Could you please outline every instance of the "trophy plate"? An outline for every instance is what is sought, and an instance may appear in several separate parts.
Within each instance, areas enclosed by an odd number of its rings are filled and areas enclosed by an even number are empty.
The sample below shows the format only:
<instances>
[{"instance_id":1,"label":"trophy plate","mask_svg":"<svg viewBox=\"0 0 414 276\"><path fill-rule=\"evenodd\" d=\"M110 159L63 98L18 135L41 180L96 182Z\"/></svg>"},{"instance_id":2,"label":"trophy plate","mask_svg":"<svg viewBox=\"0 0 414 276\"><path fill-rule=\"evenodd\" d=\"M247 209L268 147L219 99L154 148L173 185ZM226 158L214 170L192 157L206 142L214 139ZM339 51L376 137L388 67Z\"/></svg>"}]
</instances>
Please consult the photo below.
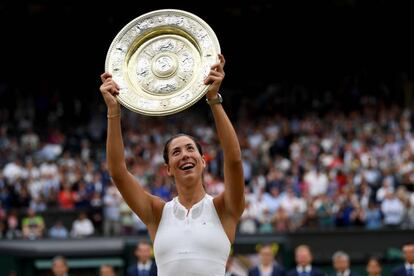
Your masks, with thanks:
<instances>
[{"instance_id":1,"label":"trophy plate","mask_svg":"<svg viewBox=\"0 0 414 276\"><path fill-rule=\"evenodd\" d=\"M207 76L212 65L218 62L218 53L220 53L220 46L217 38L211 27L199 17L186 11L171 9L164 9L150 12L142 15L129 22L116 36L112 42L107 53L105 64L105 71L111 73L114 80L119 86L120 90L117 99L123 106L135 112L150 116L163 116L179 112L191 106L206 94L208 87L203 81Z\"/></svg>"}]
</instances>

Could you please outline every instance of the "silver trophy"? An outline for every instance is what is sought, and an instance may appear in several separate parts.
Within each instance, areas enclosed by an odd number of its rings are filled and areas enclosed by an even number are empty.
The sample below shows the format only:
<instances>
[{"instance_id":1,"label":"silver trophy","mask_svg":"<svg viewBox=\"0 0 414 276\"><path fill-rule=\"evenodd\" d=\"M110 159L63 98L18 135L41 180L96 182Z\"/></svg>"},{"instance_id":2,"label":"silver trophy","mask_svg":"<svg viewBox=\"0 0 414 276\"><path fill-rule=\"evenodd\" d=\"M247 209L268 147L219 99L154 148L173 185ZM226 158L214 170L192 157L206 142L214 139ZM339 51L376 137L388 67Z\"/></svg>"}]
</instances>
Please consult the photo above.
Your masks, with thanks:
<instances>
[{"instance_id":1,"label":"silver trophy","mask_svg":"<svg viewBox=\"0 0 414 276\"><path fill-rule=\"evenodd\" d=\"M151 116L163 116L179 112L191 106L204 96L208 88L203 82L210 71L210 67L218 61L218 53L220 53L220 46L216 35L207 23L197 16L186 11L171 9L163 9L154 11L141 15L127 24L116 36L111 44L106 57L105 71L111 73L114 79L120 87L120 92L117 98L121 105L135 112Z\"/></svg>"}]
</instances>

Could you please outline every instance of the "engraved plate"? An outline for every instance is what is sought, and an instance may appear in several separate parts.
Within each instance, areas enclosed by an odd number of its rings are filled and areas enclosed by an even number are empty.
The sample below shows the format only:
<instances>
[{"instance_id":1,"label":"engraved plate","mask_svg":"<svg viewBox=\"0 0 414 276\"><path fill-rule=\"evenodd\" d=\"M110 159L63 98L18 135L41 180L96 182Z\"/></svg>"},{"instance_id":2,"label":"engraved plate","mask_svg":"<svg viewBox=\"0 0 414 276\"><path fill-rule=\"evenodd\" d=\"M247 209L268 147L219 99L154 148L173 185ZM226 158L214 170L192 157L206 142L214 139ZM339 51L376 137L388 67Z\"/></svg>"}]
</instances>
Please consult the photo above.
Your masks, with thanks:
<instances>
[{"instance_id":1,"label":"engraved plate","mask_svg":"<svg viewBox=\"0 0 414 276\"><path fill-rule=\"evenodd\" d=\"M208 24L196 15L180 10L166 9L153 11L140 16L128 23L116 36L112 42L107 53L105 64L105 71L111 73L121 89L117 99L122 105L135 112L150 116L163 116L179 112L191 106L204 96L208 88L203 82L213 64L218 62L218 53L220 53L220 46L215 34Z\"/></svg>"}]
</instances>

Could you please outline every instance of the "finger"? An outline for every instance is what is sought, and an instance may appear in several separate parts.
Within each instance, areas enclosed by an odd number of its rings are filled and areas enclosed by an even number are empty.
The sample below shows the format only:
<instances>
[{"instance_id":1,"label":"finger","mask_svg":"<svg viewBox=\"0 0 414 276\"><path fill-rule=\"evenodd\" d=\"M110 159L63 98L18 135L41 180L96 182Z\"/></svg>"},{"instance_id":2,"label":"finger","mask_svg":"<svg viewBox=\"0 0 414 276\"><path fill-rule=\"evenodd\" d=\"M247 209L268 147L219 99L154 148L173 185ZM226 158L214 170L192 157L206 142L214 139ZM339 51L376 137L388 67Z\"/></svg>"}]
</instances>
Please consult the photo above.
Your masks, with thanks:
<instances>
[{"instance_id":1,"label":"finger","mask_svg":"<svg viewBox=\"0 0 414 276\"><path fill-rule=\"evenodd\" d=\"M111 78L108 78L108 82L112 83L110 84L112 85L118 89L119 91L120 88L118 84Z\"/></svg>"},{"instance_id":2,"label":"finger","mask_svg":"<svg viewBox=\"0 0 414 276\"><path fill-rule=\"evenodd\" d=\"M101 81L103 82L107 81L105 80L112 77L112 75L110 73L106 72L102 74L101 74L100 78L101 76Z\"/></svg>"},{"instance_id":3,"label":"finger","mask_svg":"<svg viewBox=\"0 0 414 276\"><path fill-rule=\"evenodd\" d=\"M222 79L222 77L214 76L211 76L207 77L204 81L205 84L210 84L216 81L221 81Z\"/></svg>"},{"instance_id":4,"label":"finger","mask_svg":"<svg viewBox=\"0 0 414 276\"><path fill-rule=\"evenodd\" d=\"M223 69L225 64L225 60L223 55L221 54L219 54L220 65L218 66L217 71L221 73L224 73L224 69Z\"/></svg>"},{"instance_id":5,"label":"finger","mask_svg":"<svg viewBox=\"0 0 414 276\"><path fill-rule=\"evenodd\" d=\"M117 85L115 84L117 83L112 82L110 87L111 93L119 93L119 89Z\"/></svg>"},{"instance_id":6,"label":"finger","mask_svg":"<svg viewBox=\"0 0 414 276\"><path fill-rule=\"evenodd\" d=\"M119 92L116 88L112 87L111 92L112 95L115 96L119 94Z\"/></svg>"},{"instance_id":7,"label":"finger","mask_svg":"<svg viewBox=\"0 0 414 276\"><path fill-rule=\"evenodd\" d=\"M211 70L213 71L210 71L209 75L204 79L209 81L207 82L211 82L211 80L215 81L217 80L222 81L224 78L224 74L216 71ZM205 82L206 84L206 81Z\"/></svg>"},{"instance_id":8,"label":"finger","mask_svg":"<svg viewBox=\"0 0 414 276\"><path fill-rule=\"evenodd\" d=\"M212 75L215 76L224 76L224 73L219 72L214 70L210 70L209 74L208 75L208 76Z\"/></svg>"},{"instance_id":9,"label":"finger","mask_svg":"<svg viewBox=\"0 0 414 276\"><path fill-rule=\"evenodd\" d=\"M217 70L220 65L220 63L216 63L211 66L211 70Z\"/></svg>"},{"instance_id":10,"label":"finger","mask_svg":"<svg viewBox=\"0 0 414 276\"><path fill-rule=\"evenodd\" d=\"M223 66L223 68L225 64L225 60L224 55L220 54L218 55L219 57L220 64L224 65Z\"/></svg>"},{"instance_id":11,"label":"finger","mask_svg":"<svg viewBox=\"0 0 414 276\"><path fill-rule=\"evenodd\" d=\"M117 88L111 83L106 83L108 84L103 84L101 87L101 91L104 92L111 93L112 95L114 91L118 93L119 92Z\"/></svg>"}]
</instances>

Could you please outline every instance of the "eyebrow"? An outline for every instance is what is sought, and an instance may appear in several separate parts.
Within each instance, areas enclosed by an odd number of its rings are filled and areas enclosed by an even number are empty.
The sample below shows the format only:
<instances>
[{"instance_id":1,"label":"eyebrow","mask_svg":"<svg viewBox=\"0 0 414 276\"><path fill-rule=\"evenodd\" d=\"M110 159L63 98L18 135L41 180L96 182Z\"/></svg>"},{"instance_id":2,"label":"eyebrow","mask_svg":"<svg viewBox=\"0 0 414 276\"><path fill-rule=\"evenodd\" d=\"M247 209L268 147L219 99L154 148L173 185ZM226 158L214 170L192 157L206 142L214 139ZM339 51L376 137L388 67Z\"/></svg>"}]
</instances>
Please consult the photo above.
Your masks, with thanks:
<instances>
[{"instance_id":1,"label":"eyebrow","mask_svg":"<svg viewBox=\"0 0 414 276\"><path fill-rule=\"evenodd\" d=\"M191 143L188 143L184 145L184 147L193 146L195 146ZM171 149L171 151L173 151L177 149L180 149L182 147L178 146Z\"/></svg>"}]
</instances>

